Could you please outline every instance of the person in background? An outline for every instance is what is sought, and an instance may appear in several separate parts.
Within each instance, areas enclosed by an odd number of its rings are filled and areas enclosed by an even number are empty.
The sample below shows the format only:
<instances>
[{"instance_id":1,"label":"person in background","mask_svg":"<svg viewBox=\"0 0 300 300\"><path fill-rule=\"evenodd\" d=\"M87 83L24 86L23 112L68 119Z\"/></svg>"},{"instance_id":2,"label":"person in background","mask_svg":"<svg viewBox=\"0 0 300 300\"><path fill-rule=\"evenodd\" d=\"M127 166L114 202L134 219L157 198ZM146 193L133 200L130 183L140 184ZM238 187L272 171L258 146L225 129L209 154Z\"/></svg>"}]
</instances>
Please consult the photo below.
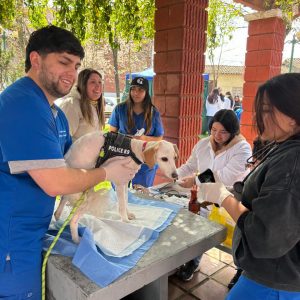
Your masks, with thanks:
<instances>
[{"instance_id":1,"label":"person in background","mask_svg":"<svg viewBox=\"0 0 300 300\"><path fill-rule=\"evenodd\" d=\"M77 140L81 136L94 131L103 130L105 125L105 117L104 113L105 107L102 89L102 77L100 73L93 69L89 68L81 71L78 76L77 87L68 95L63 99L59 105L65 114L69 124L70 132L73 141Z\"/></svg>"},{"instance_id":2,"label":"person in background","mask_svg":"<svg viewBox=\"0 0 300 300\"><path fill-rule=\"evenodd\" d=\"M0 96L0 245L0 299L24 299L41 300L41 292L42 241L52 217L56 196L81 192L95 185L100 181L109 180L124 184L133 177L137 170L127 167L131 160L116 161L103 168L88 170L68 168L64 160L64 155L72 145L67 120L63 112L54 104L55 100L68 94L77 78L77 71L84 56L84 51L78 39L70 32L55 26L47 26L31 33L26 49L25 71L26 76L18 80L3 91Z\"/></svg>"},{"instance_id":3,"label":"person in background","mask_svg":"<svg viewBox=\"0 0 300 300\"><path fill-rule=\"evenodd\" d=\"M248 171L246 168L247 159L252 155L251 146L240 133L240 127L235 113L231 110L222 109L215 114L210 125L211 136L202 139L195 145L189 158L186 163L181 166L177 170L178 175L180 180L179 184L183 187L190 188L195 184L200 184L196 179L196 174L201 173L210 168L218 178L222 182L227 186L232 186L237 181L242 180L247 175ZM194 272L198 270L200 256L182 266L176 274L182 281L188 281L192 279Z\"/></svg>"},{"instance_id":4,"label":"person in background","mask_svg":"<svg viewBox=\"0 0 300 300\"><path fill-rule=\"evenodd\" d=\"M281 299L300 300L300 274L299 270L300 262L300 224L299 220L300 210L299 200L300 196L300 186L299 182L300 174L300 106L297 100L300 93L300 73L287 73L271 78L259 87L254 101L255 115L255 121L260 139L273 142L274 146L261 161L257 167L243 181L235 185L235 192L239 194L240 202L221 182L201 184L199 192L206 201L215 203L225 208L237 224L234 232L232 250L235 265L243 270L242 275L227 296L227 300L244 299L242 300Z\"/></svg>"},{"instance_id":5,"label":"person in background","mask_svg":"<svg viewBox=\"0 0 300 300\"><path fill-rule=\"evenodd\" d=\"M117 132L130 135L134 138L146 141L158 141L162 140L164 132L159 111L157 109L153 104L149 92L149 84L147 79L142 77L136 77L131 81L129 95L126 101L117 105L113 111L109 121L110 127L110 131ZM158 168L156 164L151 170L147 165L143 164L141 168L132 181L133 184L138 184L147 187L152 186L153 184L157 168ZM143 131L142 135L139 134Z\"/></svg>"},{"instance_id":6,"label":"person in background","mask_svg":"<svg viewBox=\"0 0 300 300\"><path fill-rule=\"evenodd\" d=\"M233 109L237 116L240 122L242 113L243 112L242 103L239 96L237 94L234 98L234 105Z\"/></svg>"},{"instance_id":7,"label":"person in background","mask_svg":"<svg viewBox=\"0 0 300 300\"><path fill-rule=\"evenodd\" d=\"M236 109L242 108L242 103L239 96L237 94L234 98L234 104L233 108L235 112Z\"/></svg>"},{"instance_id":8,"label":"person in background","mask_svg":"<svg viewBox=\"0 0 300 300\"><path fill-rule=\"evenodd\" d=\"M226 109L230 109L232 110L234 105L234 101L232 96L230 92L229 91L225 93L224 102L224 108Z\"/></svg>"},{"instance_id":9,"label":"person in background","mask_svg":"<svg viewBox=\"0 0 300 300\"><path fill-rule=\"evenodd\" d=\"M221 99L219 91L219 88L214 88L208 96L206 100L206 114L207 124L209 128L210 126L210 124L213 117L219 110L224 108L224 103Z\"/></svg>"}]
</instances>

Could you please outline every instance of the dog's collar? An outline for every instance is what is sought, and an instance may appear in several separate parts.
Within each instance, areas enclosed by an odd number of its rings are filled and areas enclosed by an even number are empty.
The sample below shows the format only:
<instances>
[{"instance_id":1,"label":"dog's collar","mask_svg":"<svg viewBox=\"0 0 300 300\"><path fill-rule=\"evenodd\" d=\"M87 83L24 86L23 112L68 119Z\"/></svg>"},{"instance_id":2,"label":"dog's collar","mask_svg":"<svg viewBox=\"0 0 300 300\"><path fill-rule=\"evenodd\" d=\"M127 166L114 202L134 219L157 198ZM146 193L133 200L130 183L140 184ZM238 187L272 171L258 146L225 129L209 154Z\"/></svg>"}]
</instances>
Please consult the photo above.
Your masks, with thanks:
<instances>
[{"instance_id":1,"label":"dog's collar","mask_svg":"<svg viewBox=\"0 0 300 300\"><path fill-rule=\"evenodd\" d=\"M142 146L142 152L144 152L146 148L147 144L147 142L145 141Z\"/></svg>"},{"instance_id":2,"label":"dog's collar","mask_svg":"<svg viewBox=\"0 0 300 300\"><path fill-rule=\"evenodd\" d=\"M104 162L110 158L117 156L125 156L125 157L129 156L139 165L143 164L143 162L138 159L134 153L131 148L131 138L123 134L114 132L108 132L103 135L105 139L105 140L104 144L100 150L99 156L98 158L95 166L96 168L103 164Z\"/></svg>"}]
</instances>

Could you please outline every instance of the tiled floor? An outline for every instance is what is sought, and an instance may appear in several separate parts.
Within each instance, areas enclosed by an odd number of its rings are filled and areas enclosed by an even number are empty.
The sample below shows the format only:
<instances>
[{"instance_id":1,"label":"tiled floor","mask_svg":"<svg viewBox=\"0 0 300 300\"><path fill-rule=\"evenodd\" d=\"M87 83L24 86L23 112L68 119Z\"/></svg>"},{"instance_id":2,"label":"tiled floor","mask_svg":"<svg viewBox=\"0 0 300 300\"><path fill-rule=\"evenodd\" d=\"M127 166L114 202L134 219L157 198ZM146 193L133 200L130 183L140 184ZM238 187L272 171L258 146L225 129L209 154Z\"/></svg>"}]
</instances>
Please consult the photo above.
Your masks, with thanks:
<instances>
[{"instance_id":1,"label":"tiled floor","mask_svg":"<svg viewBox=\"0 0 300 300\"><path fill-rule=\"evenodd\" d=\"M200 270L194 274L194 276L192 280L186 283L179 280L173 275L169 277L169 293L168 300L190 300L194 299L209 300L224 300L228 291L227 285L235 273L235 268L232 257L231 255L216 248L213 248L206 252L202 257L200 264Z\"/></svg>"}]
</instances>

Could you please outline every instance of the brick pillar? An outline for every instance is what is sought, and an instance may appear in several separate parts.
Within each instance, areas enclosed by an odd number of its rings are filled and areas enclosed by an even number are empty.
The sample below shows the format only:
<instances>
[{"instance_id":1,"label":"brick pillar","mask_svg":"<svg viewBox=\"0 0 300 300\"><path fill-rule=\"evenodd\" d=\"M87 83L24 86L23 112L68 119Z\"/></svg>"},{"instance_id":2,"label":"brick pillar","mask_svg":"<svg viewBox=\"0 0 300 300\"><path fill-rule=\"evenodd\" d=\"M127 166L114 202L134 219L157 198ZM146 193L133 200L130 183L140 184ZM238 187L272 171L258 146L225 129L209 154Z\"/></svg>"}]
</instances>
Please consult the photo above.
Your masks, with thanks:
<instances>
[{"instance_id":1,"label":"brick pillar","mask_svg":"<svg viewBox=\"0 0 300 300\"><path fill-rule=\"evenodd\" d=\"M282 19L281 11L277 9L256 13L245 16L245 20L249 22L247 45L247 50L245 62L245 67L243 93L243 107L244 111L242 115L241 126L241 131L251 145L257 133L252 127L254 97L255 97L258 86L270 78L281 73L282 53L284 45L285 33L285 26Z\"/></svg>"},{"instance_id":2,"label":"brick pillar","mask_svg":"<svg viewBox=\"0 0 300 300\"><path fill-rule=\"evenodd\" d=\"M201 131L201 112L202 102L201 95L203 87L202 73L204 72L205 61L204 54L206 42L207 14L205 10L208 4L208 0L156 0L155 29L156 29L155 42L154 70L156 74L154 78L154 102L161 114L165 131L165 139L177 144L180 152L180 158L179 165L185 162L189 156L193 147L199 139L198 136Z\"/></svg>"}]
</instances>

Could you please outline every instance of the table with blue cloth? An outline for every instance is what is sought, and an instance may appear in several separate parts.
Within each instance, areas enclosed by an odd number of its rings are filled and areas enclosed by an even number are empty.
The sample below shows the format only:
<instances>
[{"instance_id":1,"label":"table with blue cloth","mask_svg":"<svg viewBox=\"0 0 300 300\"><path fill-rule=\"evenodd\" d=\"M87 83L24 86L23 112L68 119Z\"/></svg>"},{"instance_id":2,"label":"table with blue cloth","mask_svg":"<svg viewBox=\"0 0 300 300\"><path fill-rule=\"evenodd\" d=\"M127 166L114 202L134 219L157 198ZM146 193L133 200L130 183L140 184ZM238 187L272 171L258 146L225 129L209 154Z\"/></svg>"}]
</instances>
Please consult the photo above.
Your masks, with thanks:
<instances>
[{"instance_id":1,"label":"table with blue cloth","mask_svg":"<svg viewBox=\"0 0 300 300\"><path fill-rule=\"evenodd\" d=\"M59 255L50 255L47 267L47 300L67 300L71 299L82 300L103 299L107 300L120 299L128 295L132 294L134 299L153 300L168 300L168 274L183 264L211 248L223 242L226 236L226 231L225 227L194 214L182 208L177 214L170 225L160 234L157 240L147 252L142 257L134 267L110 284L101 288L89 279L74 266L71 258Z\"/></svg>"}]
</instances>

